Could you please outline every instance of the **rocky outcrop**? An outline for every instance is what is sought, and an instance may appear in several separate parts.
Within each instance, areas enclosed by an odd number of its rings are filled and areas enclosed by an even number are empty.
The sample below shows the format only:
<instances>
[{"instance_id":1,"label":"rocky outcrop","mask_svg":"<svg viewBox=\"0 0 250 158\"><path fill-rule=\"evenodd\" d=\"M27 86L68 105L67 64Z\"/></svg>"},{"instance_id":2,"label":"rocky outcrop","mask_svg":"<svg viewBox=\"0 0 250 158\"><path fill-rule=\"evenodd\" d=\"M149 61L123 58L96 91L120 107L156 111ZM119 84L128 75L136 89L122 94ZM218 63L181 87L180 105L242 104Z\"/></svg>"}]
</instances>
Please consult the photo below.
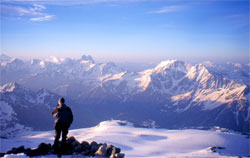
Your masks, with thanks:
<instances>
[{"instance_id":1,"label":"rocky outcrop","mask_svg":"<svg viewBox=\"0 0 250 158\"><path fill-rule=\"evenodd\" d=\"M57 150L54 149L56 148L49 143L48 144L44 143L43 142L39 144L37 148L33 149L29 148L25 148L24 146L21 146L17 148L13 147L12 149L5 153L0 153L1 158L5 155L10 154L14 154L23 153L30 157L32 157L42 155L51 155L55 154L60 155L72 155L95 156L103 157L116 158L124 158L126 154L120 153L121 149L112 145L108 145L105 143L100 143L98 144L97 142L93 141L90 143L86 141L82 141L81 143L72 136L67 139L66 144L67 145L64 145L60 142L59 142Z\"/></svg>"},{"instance_id":2,"label":"rocky outcrop","mask_svg":"<svg viewBox=\"0 0 250 158\"><path fill-rule=\"evenodd\" d=\"M225 147L215 146L208 148L213 152L217 152L217 150L225 149Z\"/></svg>"}]
</instances>

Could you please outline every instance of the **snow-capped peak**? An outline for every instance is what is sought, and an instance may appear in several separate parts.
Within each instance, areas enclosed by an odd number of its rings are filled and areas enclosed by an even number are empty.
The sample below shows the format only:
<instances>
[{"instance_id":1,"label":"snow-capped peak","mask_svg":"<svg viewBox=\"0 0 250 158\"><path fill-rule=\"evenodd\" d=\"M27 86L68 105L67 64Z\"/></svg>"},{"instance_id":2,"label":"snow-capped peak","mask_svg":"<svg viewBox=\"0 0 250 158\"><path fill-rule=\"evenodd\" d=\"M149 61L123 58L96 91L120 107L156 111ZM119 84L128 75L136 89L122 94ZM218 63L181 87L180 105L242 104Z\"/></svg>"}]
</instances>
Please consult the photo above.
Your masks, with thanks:
<instances>
[{"instance_id":1,"label":"snow-capped peak","mask_svg":"<svg viewBox=\"0 0 250 158\"><path fill-rule=\"evenodd\" d=\"M10 61L12 58L3 53L1 53L0 56L0 61Z\"/></svg>"},{"instance_id":2,"label":"snow-capped peak","mask_svg":"<svg viewBox=\"0 0 250 158\"><path fill-rule=\"evenodd\" d=\"M161 63L156 66L156 69L164 67L168 67L176 62L178 60L165 60L167 61L162 61Z\"/></svg>"},{"instance_id":3,"label":"snow-capped peak","mask_svg":"<svg viewBox=\"0 0 250 158\"><path fill-rule=\"evenodd\" d=\"M64 58L59 58L54 56L50 56L47 60L46 58L46 61L57 64L61 64L64 60Z\"/></svg>"},{"instance_id":4,"label":"snow-capped peak","mask_svg":"<svg viewBox=\"0 0 250 158\"><path fill-rule=\"evenodd\" d=\"M0 88L0 91L11 92L12 92L17 89L26 89L20 85L19 84L15 82L10 82L12 83L8 83L4 85Z\"/></svg>"},{"instance_id":5,"label":"snow-capped peak","mask_svg":"<svg viewBox=\"0 0 250 158\"><path fill-rule=\"evenodd\" d=\"M87 55L82 55L81 60L83 61L87 61L94 64L95 62L91 56L89 55L85 56Z\"/></svg>"},{"instance_id":6,"label":"snow-capped peak","mask_svg":"<svg viewBox=\"0 0 250 158\"><path fill-rule=\"evenodd\" d=\"M210 61L206 61L202 63L204 65L208 67L214 67L216 65L212 62Z\"/></svg>"},{"instance_id":7,"label":"snow-capped peak","mask_svg":"<svg viewBox=\"0 0 250 158\"><path fill-rule=\"evenodd\" d=\"M37 59L32 59L30 62L31 65L35 65L40 64L41 60Z\"/></svg>"},{"instance_id":8,"label":"snow-capped peak","mask_svg":"<svg viewBox=\"0 0 250 158\"><path fill-rule=\"evenodd\" d=\"M9 63L17 65L23 65L25 63L23 61L17 58L12 58L9 62Z\"/></svg>"},{"instance_id":9,"label":"snow-capped peak","mask_svg":"<svg viewBox=\"0 0 250 158\"><path fill-rule=\"evenodd\" d=\"M193 66L189 72L188 71L187 77L190 79L195 80L193 79L201 80L203 78L210 78L212 76L207 69L203 64L198 64L194 66Z\"/></svg>"},{"instance_id":10,"label":"snow-capped peak","mask_svg":"<svg viewBox=\"0 0 250 158\"><path fill-rule=\"evenodd\" d=\"M180 71L185 72L187 71L187 63L186 65L183 61L175 60L166 60L168 61L163 61L158 65L155 67L155 71L158 72L165 71L167 69L172 69L176 71Z\"/></svg>"},{"instance_id":11,"label":"snow-capped peak","mask_svg":"<svg viewBox=\"0 0 250 158\"><path fill-rule=\"evenodd\" d=\"M40 67L44 68L46 65L47 64L43 61L42 61L39 63Z\"/></svg>"}]
</instances>

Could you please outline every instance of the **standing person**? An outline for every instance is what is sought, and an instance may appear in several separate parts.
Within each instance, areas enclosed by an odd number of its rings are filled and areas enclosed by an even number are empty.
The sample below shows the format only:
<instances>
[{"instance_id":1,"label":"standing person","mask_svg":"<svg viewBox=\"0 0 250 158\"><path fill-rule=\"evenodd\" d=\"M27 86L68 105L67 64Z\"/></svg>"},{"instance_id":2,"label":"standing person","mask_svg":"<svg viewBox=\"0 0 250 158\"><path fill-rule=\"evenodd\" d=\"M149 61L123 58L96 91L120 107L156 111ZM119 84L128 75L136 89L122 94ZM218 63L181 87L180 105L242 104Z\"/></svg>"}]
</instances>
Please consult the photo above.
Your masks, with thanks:
<instances>
[{"instance_id":1,"label":"standing person","mask_svg":"<svg viewBox=\"0 0 250 158\"><path fill-rule=\"evenodd\" d=\"M52 111L52 116L56 118L55 121L55 135L54 146L54 150L56 153L58 149L58 145L61 134L62 132L62 147L64 148L66 144L66 140L68 132L68 130L70 126L73 121L73 115L71 109L65 104L65 100L64 98L60 98L58 101L57 107Z\"/></svg>"}]
</instances>

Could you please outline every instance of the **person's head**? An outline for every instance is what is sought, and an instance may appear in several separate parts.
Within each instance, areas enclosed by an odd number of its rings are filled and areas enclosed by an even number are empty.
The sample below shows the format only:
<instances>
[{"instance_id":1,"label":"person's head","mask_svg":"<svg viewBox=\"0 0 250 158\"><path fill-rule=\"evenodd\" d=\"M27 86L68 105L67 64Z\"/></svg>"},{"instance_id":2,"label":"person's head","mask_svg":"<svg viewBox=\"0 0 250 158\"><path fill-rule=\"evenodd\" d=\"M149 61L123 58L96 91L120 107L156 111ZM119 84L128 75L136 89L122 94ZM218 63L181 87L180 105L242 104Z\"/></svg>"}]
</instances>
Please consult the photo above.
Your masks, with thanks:
<instances>
[{"instance_id":1,"label":"person's head","mask_svg":"<svg viewBox=\"0 0 250 158\"><path fill-rule=\"evenodd\" d=\"M61 105L65 103L65 99L62 97L63 98L59 98L58 103L60 105Z\"/></svg>"}]
</instances>

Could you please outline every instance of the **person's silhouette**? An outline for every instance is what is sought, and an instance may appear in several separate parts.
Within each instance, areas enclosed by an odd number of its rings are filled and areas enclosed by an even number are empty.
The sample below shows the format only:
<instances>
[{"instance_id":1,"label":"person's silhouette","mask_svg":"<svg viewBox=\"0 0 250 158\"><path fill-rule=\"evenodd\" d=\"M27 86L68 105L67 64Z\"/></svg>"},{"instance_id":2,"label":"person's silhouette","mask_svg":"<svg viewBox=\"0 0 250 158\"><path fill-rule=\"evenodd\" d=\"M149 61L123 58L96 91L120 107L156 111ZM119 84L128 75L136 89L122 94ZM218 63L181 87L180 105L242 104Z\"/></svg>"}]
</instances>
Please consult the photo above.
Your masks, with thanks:
<instances>
[{"instance_id":1,"label":"person's silhouette","mask_svg":"<svg viewBox=\"0 0 250 158\"><path fill-rule=\"evenodd\" d=\"M66 143L67 133L68 135L68 130L70 126L73 121L73 114L70 108L65 104L65 100L64 98L60 98L58 101L57 107L52 111L52 115L56 118L55 121L55 126L54 124L55 130L55 134L54 147L54 151L57 152L58 150L58 145L61 134L62 132L62 147L65 147Z\"/></svg>"}]
</instances>

